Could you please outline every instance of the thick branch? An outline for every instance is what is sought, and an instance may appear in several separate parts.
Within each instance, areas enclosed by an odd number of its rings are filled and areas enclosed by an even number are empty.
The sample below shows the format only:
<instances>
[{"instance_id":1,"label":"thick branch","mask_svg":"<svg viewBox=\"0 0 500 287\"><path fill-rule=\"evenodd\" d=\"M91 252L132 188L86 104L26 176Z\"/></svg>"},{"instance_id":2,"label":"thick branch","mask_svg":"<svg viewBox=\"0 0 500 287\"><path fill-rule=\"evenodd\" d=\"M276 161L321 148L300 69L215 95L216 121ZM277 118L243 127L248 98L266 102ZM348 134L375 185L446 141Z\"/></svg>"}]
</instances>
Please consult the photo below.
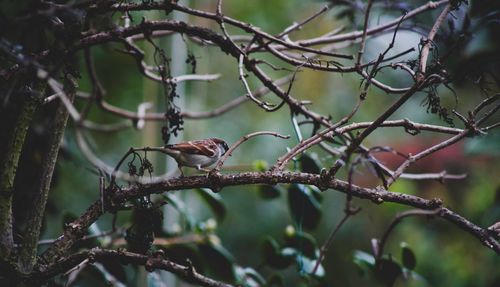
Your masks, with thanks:
<instances>
[{"instance_id":1,"label":"thick branch","mask_svg":"<svg viewBox=\"0 0 500 287\"><path fill-rule=\"evenodd\" d=\"M276 173L268 172L263 173L257 172L247 172L245 173L209 176L198 176L175 178L161 182L128 187L117 190L111 190L107 192L113 202L119 202L155 193L159 194L168 191L201 188L212 188L216 186L215 190L228 186L257 184L300 183L333 189L350 195L357 198L368 199L378 204L385 202L392 202L427 210L437 209L443 203L438 199L429 200L411 195L392 192L380 189L363 188L344 181L313 174L285 172ZM102 215L100 201L96 200L79 218L69 225L62 236L43 253L42 260L46 262L54 262L64 254L75 243L84 236L87 228ZM455 224L480 240L484 245L500 254L500 243L493 238L487 231L447 208L443 208L439 216Z\"/></svg>"}]
</instances>

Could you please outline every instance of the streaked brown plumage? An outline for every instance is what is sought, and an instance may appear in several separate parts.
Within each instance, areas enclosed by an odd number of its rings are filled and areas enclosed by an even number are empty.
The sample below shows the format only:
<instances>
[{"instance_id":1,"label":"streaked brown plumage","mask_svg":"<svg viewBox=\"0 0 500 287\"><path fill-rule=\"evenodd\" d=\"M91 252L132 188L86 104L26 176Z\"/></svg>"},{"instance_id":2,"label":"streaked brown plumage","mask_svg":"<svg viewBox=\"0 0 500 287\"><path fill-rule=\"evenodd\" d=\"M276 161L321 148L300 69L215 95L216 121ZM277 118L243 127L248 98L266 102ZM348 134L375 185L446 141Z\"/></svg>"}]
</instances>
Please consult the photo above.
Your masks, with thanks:
<instances>
[{"instance_id":1,"label":"streaked brown plumage","mask_svg":"<svg viewBox=\"0 0 500 287\"><path fill-rule=\"evenodd\" d=\"M209 139L191 141L167 145L165 147L165 153L166 153L175 159L182 174L182 167L184 166L193 167L199 170L203 170L203 168L211 165L217 162L220 158L223 155L228 151L228 145L224 140L217 138L207 138Z\"/></svg>"}]
</instances>

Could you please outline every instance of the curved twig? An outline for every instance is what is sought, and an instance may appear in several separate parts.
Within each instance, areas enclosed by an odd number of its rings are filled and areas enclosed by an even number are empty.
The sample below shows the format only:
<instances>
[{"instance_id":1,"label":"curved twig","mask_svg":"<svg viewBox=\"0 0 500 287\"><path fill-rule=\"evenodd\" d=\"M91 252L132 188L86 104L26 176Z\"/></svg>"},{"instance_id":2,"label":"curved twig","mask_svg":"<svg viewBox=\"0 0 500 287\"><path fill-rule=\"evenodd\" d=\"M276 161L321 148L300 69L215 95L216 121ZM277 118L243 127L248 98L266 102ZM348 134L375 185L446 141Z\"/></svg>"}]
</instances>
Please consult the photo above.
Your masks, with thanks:
<instances>
[{"instance_id":1,"label":"curved twig","mask_svg":"<svg viewBox=\"0 0 500 287\"><path fill-rule=\"evenodd\" d=\"M374 251L375 259L376 257L375 269L379 268L380 260L383 254L384 248L387 241L388 237L392 231L405 217L416 216L432 216L437 215L444 210L442 208L438 208L434 210L421 210L419 209L406 211L401 213L397 214L387 229L384 233L381 240L377 245L377 247Z\"/></svg>"},{"instance_id":2,"label":"curved twig","mask_svg":"<svg viewBox=\"0 0 500 287\"><path fill-rule=\"evenodd\" d=\"M268 103L261 101L255 97L254 97L247 81L246 80L246 76L243 70L243 60L245 56L242 52L239 56L238 66L239 74L239 79L243 82L246 92L246 96L254 102L260 107L264 109L266 111L271 111L273 110L273 106L272 106Z\"/></svg>"},{"instance_id":3,"label":"curved twig","mask_svg":"<svg viewBox=\"0 0 500 287\"><path fill-rule=\"evenodd\" d=\"M224 155L218 162L216 166L212 169L211 173L216 173L220 171L220 169L224 163L227 158L232 155L232 153L239 145L253 137L264 135L269 135L277 137L284 139L287 139L291 137L288 135L282 135L275 132L267 131L259 131L261 132L256 132L248 134L240 138L237 142L232 145Z\"/></svg>"},{"instance_id":4,"label":"curved twig","mask_svg":"<svg viewBox=\"0 0 500 287\"><path fill-rule=\"evenodd\" d=\"M186 111L180 113L186 119L201 119L215 117L223 114L250 100L250 98L245 94L215 109L210 111L192 112ZM264 86L252 92L253 96L257 99L265 95L270 92L269 88ZM289 75L279 79L273 83L277 86L281 86L289 82L293 79L293 75Z\"/></svg>"}]
</instances>

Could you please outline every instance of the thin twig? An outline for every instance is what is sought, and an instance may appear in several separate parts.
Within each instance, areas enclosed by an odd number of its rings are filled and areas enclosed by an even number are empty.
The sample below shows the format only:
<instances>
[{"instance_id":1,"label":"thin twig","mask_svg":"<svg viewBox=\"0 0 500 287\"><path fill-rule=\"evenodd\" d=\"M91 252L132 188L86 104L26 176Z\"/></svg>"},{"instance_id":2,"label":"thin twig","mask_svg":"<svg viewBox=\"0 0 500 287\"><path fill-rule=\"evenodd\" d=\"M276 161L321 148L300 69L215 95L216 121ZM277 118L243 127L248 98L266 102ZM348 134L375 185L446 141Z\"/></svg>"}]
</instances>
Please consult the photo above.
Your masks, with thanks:
<instances>
[{"instance_id":1,"label":"thin twig","mask_svg":"<svg viewBox=\"0 0 500 287\"><path fill-rule=\"evenodd\" d=\"M282 32L275 37L280 38L281 38L286 35L287 35L295 30L299 30L306 24L313 20L327 11L331 8L331 5L325 5L322 9L308 17L301 21L297 23L293 23L292 25L288 27Z\"/></svg>"},{"instance_id":2,"label":"thin twig","mask_svg":"<svg viewBox=\"0 0 500 287\"><path fill-rule=\"evenodd\" d=\"M59 98L65 107L68 111L73 121L78 122L79 122L81 118L80 115L74 106L71 101L63 90L61 84L54 79L49 77L48 79L47 77L47 83Z\"/></svg>"},{"instance_id":3,"label":"thin twig","mask_svg":"<svg viewBox=\"0 0 500 287\"><path fill-rule=\"evenodd\" d=\"M387 109L374 121L359 135L350 143L346 150L345 155L338 159L330 169L330 175L335 175L338 170L347 162L353 152L359 147L363 140L375 130L383 122L389 117L397 110L412 96L420 89L420 85L416 84Z\"/></svg>"},{"instance_id":4,"label":"thin twig","mask_svg":"<svg viewBox=\"0 0 500 287\"><path fill-rule=\"evenodd\" d=\"M239 145L253 137L264 135L269 135L284 139L287 139L291 137L288 135L282 135L275 132L267 131L259 131L261 132L256 132L248 134L240 138L237 142L232 145L224 155L218 162L214 168L212 169L211 173L215 173L219 172L222 166L227 158L232 155L232 153Z\"/></svg>"},{"instance_id":5,"label":"thin twig","mask_svg":"<svg viewBox=\"0 0 500 287\"><path fill-rule=\"evenodd\" d=\"M433 40L442 23L443 23L451 8L452 3L448 3L445 7L441 13L436 20L427 37L421 51L419 62L419 69L417 73L417 77L416 78L418 82L423 81L426 71L427 60L429 55L430 48Z\"/></svg>"},{"instance_id":6,"label":"thin twig","mask_svg":"<svg viewBox=\"0 0 500 287\"><path fill-rule=\"evenodd\" d=\"M348 122L356 113L360 106L361 102L359 99L357 103L351 112L336 123L328 127L328 128L304 141L300 140L300 142L286 154L279 158L276 163L271 170L275 171L278 170L282 170L289 161L294 157L303 152L314 145L320 143L323 139L327 137L330 132L337 135L342 135L337 130L337 128Z\"/></svg>"},{"instance_id":7,"label":"thin twig","mask_svg":"<svg viewBox=\"0 0 500 287\"><path fill-rule=\"evenodd\" d=\"M360 49L359 47L356 65L360 65L361 63L362 56L364 53L366 40L368 23L369 21L369 17L371 9L373 2L373 0L369 0L366 7L364 21L363 32L361 40Z\"/></svg>"},{"instance_id":8,"label":"thin twig","mask_svg":"<svg viewBox=\"0 0 500 287\"><path fill-rule=\"evenodd\" d=\"M244 22L236 20L232 18L214 13L199 10L184 6L180 4L171 2L155 2L144 5L139 3L116 4L102 10L115 11L128 11L143 10L168 9L172 9L196 16L217 21L224 21L224 23L232 25L252 34L279 44L289 48L306 52L310 52L322 55L347 59L353 59L352 55L337 53L324 52L314 49L287 42Z\"/></svg>"},{"instance_id":9,"label":"thin twig","mask_svg":"<svg viewBox=\"0 0 500 287\"><path fill-rule=\"evenodd\" d=\"M500 110L500 103L493 108L485 113L481 118L477 120L476 125L480 125L490 118L493 115L499 110Z\"/></svg>"},{"instance_id":10,"label":"thin twig","mask_svg":"<svg viewBox=\"0 0 500 287\"><path fill-rule=\"evenodd\" d=\"M356 39L361 38L363 34L362 30L355 31L328 37L322 37L304 40L300 41L296 41L296 44L307 46L311 46L329 43L335 43L347 41ZM425 4L410 11L406 14L405 19L409 19L429 10L432 10L440 6L449 2L449 0L443 0L435 2L430 1ZM398 18L367 30L367 35L373 35L394 27L400 22L402 17L398 17Z\"/></svg>"},{"instance_id":11,"label":"thin twig","mask_svg":"<svg viewBox=\"0 0 500 287\"><path fill-rule=\"evenodd\" d=\"M467 178L467 174L450 174L445 171L443 171L439 173L422 173L418 174L410 173L402 173L399 177L404 179L417 180L437 180L441 182L442 182L446 180L461 180Z\"/></svg>"},{"instance_id":12,"label":"thin twig","mask_svg":"<svg viewBox=\"0 0 500 287\"><path fill-rule=\"evenodd\" d=\"M216 14L218 17L217 21L219 24L223 33L227 40L231 42L231 43L235 48L239 50L240 54L245 55L245 52L241 50L241 48L234 42L229 34L226 29L224 21L224 17L222 13L222 0L217 0L217 7Z\"/></svg>"},{"instance_id":13,"label":"thin twig","mask_svg":"<svg viewBox=\"0 0 500 287\"><path fill-rule=\"evenodd\" d=\"M458 113L459 112L453 111L465 124L466 128L458 133L454 136L444 141L430 147L426 149L415 155L409 155L408 159L400 165L387 181L387 186L389 186L395 182L412 163L432 154L447 147L472 134L484 132L476 126L482 123L481 120L476 121L472 118L468 119ZM500 97L493 97L484 101L477 106L470 114L471 118L478 113L482 109L486 107L497 99L500 99ZM497 109L493 109L488 112L482 119L490 116L497 111L499 106L497 106Z\"/></svg>"},{"instance_id":14,"label":"thin twig","mask_svg":"<svg viewBox=\"0 0 500 287\"><path fill-rule=\"evenodd\" d=\"M324 244L321 247L319 256L311 273L312 274L314 275L319 267L325 256L327 251L330 247L333 242L334 237L343 225L349 218L357 213L361 209L356 209L356 210L344 212L344 216L332 230Z\"/></svg>"},{"instance_id":15,"label":"thin twig","mask_svg":"<svg viewBox=\"0 0 500 287\"><path fill-rule=\"evenodd\" d=\"M497 123L490 125L481 129L484 131L486 131L500 127L500 122L497 122Z\"/></svg>"},{"instance_id":16,"label":"thin twig","mask_svg":"<svg viewBox=\"0 0 500 287\"><path fill-rule=\"evenodd\" d=\"M381 240L377 245L376 251L374 249L375 255L376 260L375 267L376 271L380 265L380 260L383 255L384 248L388 238L393 229L406 217L415 216L432 216L437 215L444 210L442 208L438 208L433 210L424 210L416 209L407 211L397 214L387 229L384 233Z\"/></svg>"},{"instance_id":17,"label":"thin twig","mask_svg":"<svg viewBox=\"0 0 500 287\"><path fill-rule=\"evenodd\" d=\"M368 77L369 78L365 78L365 84L363 90L360 95L360 100L364 100L367 95L368 89L379 70L378 67L385 59L385 57L390 50L394 47L397 33L398 33L399 28L404 19L405 14L403 16L398 24L395 29L393 35L392 40L384 52L380 54L375 63L371 68L371 71ZM360 61L361 59L362 53L361 53L358 60ZM359 73L362 75L365 73ZM359 62L358 65L360 64Z\"/></svg>"},{"instance_id":18,"label":"thin twig","mask_svg":"<svg viewBox=\"0 0 500 287\"><path fill-rule=\"evenodd\" d=\"M127 173L117 170L115 172L115 168L109 165L104 162L97 156L94 153L87 143L85 136L83 132L80 128L75 129L76 140L78 147L82 153L85 158L93 165L98 169L104 172L109 175L114 174L115 178L119 178L127 181L133 183L145 183L160 182L167 179L172 177L176 173L173 171L159 176L147 177L135 178L137 177L132 177Z\"/></svg>"},{"instance_id":19,"label":"thin twig","mask_svg":"<svg viewBox=\"0 0 500 287\"><path fill-rule=\"evenodd\" d=\"M387 181L387 186L392 185L411 164L429 155L449 146L457 142L465 137L469 134L469 130L464 130L464 131L440 143L430 147L426 149L415 155L409 155L407 160L400 165L394 172L391 177Z\"/></svg>"},{"instance_id":20,"label":"thin twig","mask_svg":"<svg viewBox=\"0 0 500 287\"><path fill-rule=\"evenodd\" d=\"M180 114L186 119L201 119L214 117L219 116L227 112L232 110L245 102L251 99L246 95L248 94L244 94L227 103L222 105L215 109L210 111L194 112L184 111ZM265 95L270 92L269 88L264 86L252 92L252 93L255 98L259 98ZM279 79L273 83L277 86L281 86L291 81L294 75L290 75Z\"/></svg>"},{"instance_id":21,"label":"thin twig","mask_svg":"<svg viewBox=\"0 0 500 287\"><path fill-rule=\"evenodd\" d=\"M247 81L246 80L246 76L243 70L243 60L245 56L242 52L239 57L239 66L238 64L239 70L240 80L243 82L245 89L247 93L246 96L256 103L257 105L267 111L271 111L273 110L273 106L272 106L268 103L261 101L255 97L254 97Z\"/></svg>"}]
</instances>

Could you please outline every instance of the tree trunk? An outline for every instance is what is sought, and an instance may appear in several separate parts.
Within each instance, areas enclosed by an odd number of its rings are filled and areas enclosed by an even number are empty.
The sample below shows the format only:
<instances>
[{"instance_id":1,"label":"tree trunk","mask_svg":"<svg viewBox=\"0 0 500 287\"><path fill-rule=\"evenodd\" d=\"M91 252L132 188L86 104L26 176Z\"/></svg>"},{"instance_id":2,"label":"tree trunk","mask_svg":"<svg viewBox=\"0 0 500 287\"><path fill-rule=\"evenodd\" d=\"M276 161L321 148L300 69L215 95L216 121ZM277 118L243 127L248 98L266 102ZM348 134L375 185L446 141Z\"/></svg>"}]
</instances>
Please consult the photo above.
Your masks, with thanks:
<instances>
[{"instance_id":1,"label":"tree trunk","mask_svg":"<svg viewBox=\"0 0 500 287\"><path fill-rule=\"evenodd\" d=\"M28 129L40 100L38 94L27 91L18 93L12 96L25 96L20 106L18 115L16 116L12 126L5 128L10 128L11 132L7 134L6 144L3 149L4 156L0 168L0 257L7 259L13 248L12 213L12 199L13 185L19 160Z\"/></svg>"},{"instance_id":2,"label":"tree trunk","mask_svg":"<svg viewBox=\"0 0 500 287\"><path fill-rule=\"evenodd\" d=\"M33 201L29 202L27 219L25 224L26 228L23 235L23 239L19 255L19 267L22 272L31 272L36 260L38 242L43 221L46 204L57 159L60 147L66 126L69 112L61 102L57 101L57 108L55 113L50 121L48 144L44 148L41 168L36 186L34 189L34 197ZM66 79L65 88L67 97L73 102L76 84L71 78Z\"/></svg>"}]
</instances>

